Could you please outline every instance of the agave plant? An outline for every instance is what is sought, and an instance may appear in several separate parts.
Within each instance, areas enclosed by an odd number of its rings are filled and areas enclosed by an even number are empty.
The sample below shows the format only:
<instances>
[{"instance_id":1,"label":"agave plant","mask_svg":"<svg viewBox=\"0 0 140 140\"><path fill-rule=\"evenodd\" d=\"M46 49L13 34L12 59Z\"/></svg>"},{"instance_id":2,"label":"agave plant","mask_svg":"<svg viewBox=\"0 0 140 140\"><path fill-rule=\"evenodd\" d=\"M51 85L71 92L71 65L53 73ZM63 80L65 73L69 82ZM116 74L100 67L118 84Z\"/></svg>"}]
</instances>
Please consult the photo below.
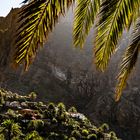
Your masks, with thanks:
<instances>
[{"instance_id":1,"label":"agave plant","mask_svg":"<svg viewBox=\"0 0 140 140\"><path fill-rule=\"evenodd\" d=\"M116 102L120 99L121 94L126 84L126 82L136 63L138 58L140 42L139 28L139 24L138 19L140 12L140 0L25 0L24 2L25 4L19 14L19 20L20 24L17 32L16 43L15 64L18 65L24 62L25 66L25 70L27 70L37 52L39 47L43 46L44 41L47 39L48 34L52 31L56 24L60 16L65 15L70 6L74 5L76 3L74 23L73 26L73 42L76 47L83 47L87 36L94 25L96 30L96 37L94 46L94 60L98 70L104 71L106 68L113 53L115 53L117 49L118 40L120 39L124 30L129 30L132 24L134 28L134 32L132 36L132 40L129 46L126 48L120 68L120 72L118 76L118 82L116 86Z\"/></svg>"}]
</instances>

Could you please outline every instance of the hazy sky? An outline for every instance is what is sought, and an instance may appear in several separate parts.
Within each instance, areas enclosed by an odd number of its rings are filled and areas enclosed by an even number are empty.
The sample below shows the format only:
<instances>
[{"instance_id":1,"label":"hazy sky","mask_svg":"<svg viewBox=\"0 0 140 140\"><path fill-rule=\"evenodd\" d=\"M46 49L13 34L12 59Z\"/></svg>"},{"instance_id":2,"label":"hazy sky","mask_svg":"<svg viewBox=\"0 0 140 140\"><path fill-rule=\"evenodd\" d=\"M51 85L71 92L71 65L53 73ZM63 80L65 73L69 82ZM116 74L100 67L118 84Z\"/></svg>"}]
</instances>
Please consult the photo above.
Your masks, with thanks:
<instances>
[{"instance_id":1,"label":"hazy sky","mask_svg":"<svg viewBox=\"0 0 140 140\"><path fill-rule=\"evenodd\" d=\"M0 16L6 16L8 14L12 7L20 7L21 6L20 3L25 0L1 0L0 9Z\"/></svg>"}]
</instances>

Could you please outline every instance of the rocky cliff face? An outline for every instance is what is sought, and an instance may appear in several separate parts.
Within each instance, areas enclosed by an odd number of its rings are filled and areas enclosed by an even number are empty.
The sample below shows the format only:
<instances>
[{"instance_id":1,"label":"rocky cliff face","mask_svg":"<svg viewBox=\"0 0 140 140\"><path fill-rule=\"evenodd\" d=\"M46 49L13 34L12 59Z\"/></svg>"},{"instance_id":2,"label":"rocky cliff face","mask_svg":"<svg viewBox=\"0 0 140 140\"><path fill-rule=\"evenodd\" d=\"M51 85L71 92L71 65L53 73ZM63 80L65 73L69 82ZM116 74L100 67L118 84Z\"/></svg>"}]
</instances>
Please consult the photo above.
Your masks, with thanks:
<instances>
[{"instance_id":1,"label":"rocky cliff face","mask_svg":"<svg viewBox=\"0 0 140 140\"><path fill-rule=\"evenodd\" d=\"M128 83L127 90L123 92L125 93L122 99L119 103L115 103L113 99L114 87L115 83L116 63L120 57L121 51L111 60L113 60L105 74L103 74L96 72L91 64L92 62L92 47L91 36L89 36L85 46L87 46L84 51L72 48L72 41L71 34L72 26L68 16L66 20L62 18L53 33L51 34L47 43L44 47L38 54L34 62L27 73L23 73L22 68L18 68L17 70L13 70L10 66L12 59L12 55L14 51L14 47L12 44L15 30L17 25L16 21L18 9L12 9L6 18L0 17L0 82L0 86L6 89L11 90L15 92L19 92L23 94L27 94L32 91L39 93L39 98L45 101L51 101L58 102L62 101L68 106L74 105L83 113L89 116L97 125L103 122L107 122L113 129L119 133L123 140L139 140L140 136L140 89L139 85L140 77L135 75ZM121 45L125 46L128 40L123 40Z\"/></svg>"},{"instance_id":2,"label":"rocky cliff face","mask_svg":"<svg viewBox=\"0 0 140 140\"><path fill-rule=\"evenodd\" d=\"M9 63L11 59L10 51L11 53L12 48L12 44L15 28L16 30L15 26L16 28L16 17L18 9L12 9L10 13L6 16L8 17L3 18L5 17L0 17L0 50L1 48L0 55L0 65L2 69L3 69L8 66L8 62ZM6 57L9 56L10 56L10 57Z\"/></svg>"}]
</instances>

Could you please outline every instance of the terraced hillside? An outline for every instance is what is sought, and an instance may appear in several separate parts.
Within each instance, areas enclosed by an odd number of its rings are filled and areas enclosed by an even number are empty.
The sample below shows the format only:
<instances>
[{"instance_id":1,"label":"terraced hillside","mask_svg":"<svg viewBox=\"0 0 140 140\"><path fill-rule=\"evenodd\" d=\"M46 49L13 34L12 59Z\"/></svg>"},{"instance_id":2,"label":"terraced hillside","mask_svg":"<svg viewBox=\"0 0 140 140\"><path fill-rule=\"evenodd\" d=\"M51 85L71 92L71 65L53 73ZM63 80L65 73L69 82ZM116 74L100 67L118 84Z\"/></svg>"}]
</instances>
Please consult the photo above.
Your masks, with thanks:
<instances>
[{"instance_id":1,"label":"terraced hillside","mask_svg":"<svg viewBox=\"0 0 140 140\"><path fill-rule=\"evenodd\" d=\"M103 126L97 127L90 122L84 115L78 112L77 111L75 107L72 107L67 110L64 104L62 103L55 104L53 103L48 103L46 104L42 102L36 102L36 98L37 98L36 94L32 92L27 96L22 96L16 93L9 92L4 90L5 89L1 89L0 92L0 139L3 140L38 140L119 140L116 136L115 132L110 131L108 125L106 124L101 125Z\"/></svg>"}]
</instances>

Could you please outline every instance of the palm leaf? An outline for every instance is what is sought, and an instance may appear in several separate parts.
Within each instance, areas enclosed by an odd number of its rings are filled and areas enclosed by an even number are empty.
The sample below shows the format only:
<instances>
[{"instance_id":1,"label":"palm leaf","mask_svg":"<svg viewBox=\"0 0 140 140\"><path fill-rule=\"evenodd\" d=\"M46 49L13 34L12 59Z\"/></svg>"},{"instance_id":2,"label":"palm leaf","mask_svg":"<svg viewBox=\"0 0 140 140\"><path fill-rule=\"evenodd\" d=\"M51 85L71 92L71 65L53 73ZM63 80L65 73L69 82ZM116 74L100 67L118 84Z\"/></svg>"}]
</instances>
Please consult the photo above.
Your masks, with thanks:
<instances>
[{"instance_id":1,"label":"palm leaf","mask_svg":"<svg viewBox=\"0 0 140 140\"><path fill-rule=\"evenodd\" d=\"M30 2L30 0L24 0L22 3L24 4Z\"/></svg>"},{"instance_id":2,"label":"palm leaf","mask_svg":"<svg viewBox=\"0 0 140 140\"><path fill-rule=\"evenodd\" d=\"M83 45L85 42L85 40L90 30L94 23L94 21L98 12L99 12L100 4L100 0L77 0L77 6L75 10L75 14L73 30L73 37L74 45L77 46L83 47Z\"/></svg>"},{"instance_id":3,"label":"palm leaf","mask_svg":"<svg viewBox=\"0 0 140 140\"><path fill-rule=\"evenodd\" d=\"M101 5L101 10L99 16L99 23L97 26L98 33L96 38L95 55L95 62L97 66L97 68L101 69L103 72L105 68L106 68L110 58L113 53L115 52L119 37L121 36L124 29L131 25L132 21L133 21L137 18L135 18L138 13L140 4L140 1L138 0L103 0L102 4Z\"/></svg>"},{"instance_id":4,"label":"palm leaf","mask_svg":"<svg viewBox=\"0 0 140 140\"><path fill-rule=\"evenodd\" d=\"M43 140L43 139L39 134L37 131L33 131L29 133L28 133L25 138L25 140L33 139L38 140Z\"/></svg>"},{"instance_id":5,"label":"palm leaf","mask_svg":"<svg viewBox=\"0 0 140 140\"><path fill-rule=\"evenodd\" d=\"M23 135L21 129L20 131L21 128L18 123L13 123L11 129L12 136L18 136Z\"/></svg>"},{"instance_id":6,"label":"palm leaf","mask_svg":"<svg viewBox=\"0 0 140 140\"><path fill-rule=\"evenodd\" d=\"M44 41L47 37L49 32L51 32L53 29L60 16L60 15L64 15L66 11L69 7L74 1L75 0L35 0L37 1L33 1L23 7L23 8L19 14L19 20L20 24L17 31L18 31L16 41L16 51L14 59L15 60L15 64L18 65L24 62L25 64L25 70L27 70L29 66L37 52L38 48L42 46Z\"/></svg>"},{"instance_id":7,"label":"palm leaf","mask_svg":"<svg viewBox=\"0 0 140 140\"><path fill-rule=\"evenodd\" d=\"M122 91L125 87L126 86L126 82L130 74L134 68L134 67L136 64L138 57L140 46L140 24L137 24L137 26L133 34L133 39L131 45L127 48L125 53L123 57L123 59L121 65L120 72L118 76L118 83L116 87L116 95L115 100L118 101L119 101L120 97L121 97Z\"/></svg>"}]
</instances>

